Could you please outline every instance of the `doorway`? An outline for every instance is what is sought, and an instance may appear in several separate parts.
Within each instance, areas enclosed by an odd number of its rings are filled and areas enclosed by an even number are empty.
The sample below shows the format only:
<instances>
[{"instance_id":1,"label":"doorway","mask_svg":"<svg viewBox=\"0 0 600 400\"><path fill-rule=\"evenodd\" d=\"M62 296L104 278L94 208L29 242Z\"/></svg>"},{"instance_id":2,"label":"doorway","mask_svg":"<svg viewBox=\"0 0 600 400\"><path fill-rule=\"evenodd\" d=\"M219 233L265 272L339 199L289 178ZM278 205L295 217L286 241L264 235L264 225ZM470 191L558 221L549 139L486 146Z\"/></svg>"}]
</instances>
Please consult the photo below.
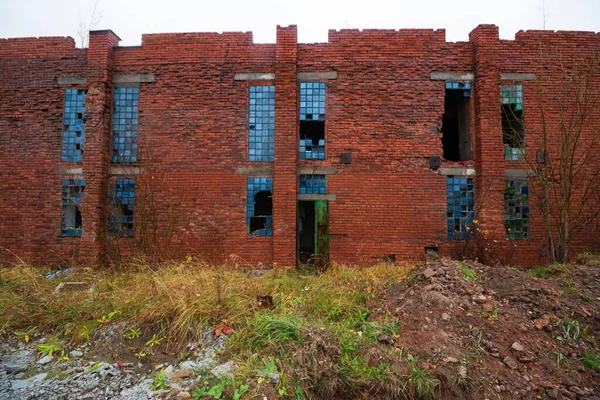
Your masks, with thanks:
<instances>
[{"instance_id":1,"label":"doorway","mask_svg":"<svg viewBox=\"0 0 600 400\"><path fill-rule=\"evenodd\" d=\"M314 266L316 271L324 271L329 261L329 250L328 201L324 200L319 200L315 201L299 201L297 211L297 257L299 265Z\"/></svg>"}]
</instances>

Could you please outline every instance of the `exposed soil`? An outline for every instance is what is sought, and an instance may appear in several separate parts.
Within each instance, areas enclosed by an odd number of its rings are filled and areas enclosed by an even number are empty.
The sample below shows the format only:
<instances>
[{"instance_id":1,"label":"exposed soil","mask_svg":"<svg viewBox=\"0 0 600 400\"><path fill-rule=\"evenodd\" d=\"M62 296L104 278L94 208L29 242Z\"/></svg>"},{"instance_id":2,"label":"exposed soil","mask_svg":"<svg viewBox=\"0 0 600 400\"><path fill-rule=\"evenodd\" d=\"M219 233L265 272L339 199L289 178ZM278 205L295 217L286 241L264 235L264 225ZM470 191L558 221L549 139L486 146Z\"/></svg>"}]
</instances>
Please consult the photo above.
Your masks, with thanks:
<instances>
[{"instance_id":1,"label":"exposed soil","mask_svg":"<svg viewBox=\"0 0 600 400\"><path fill-rule=\"evenodd\" d=\"M400 335L395 345L412 355L439 381L440 397L461 399L598 398L600 394L600 374L586 367L582 359L587 350L600 354L596 336L600 329L600 267L596 265L578 265L547 271L548 278L535 278L516 268L490 267L474 262L463 262L441 259L417 267L412 278L395 285L388 290L382 308L397 317L401 323Z\"/></svg>"}]
</instances>

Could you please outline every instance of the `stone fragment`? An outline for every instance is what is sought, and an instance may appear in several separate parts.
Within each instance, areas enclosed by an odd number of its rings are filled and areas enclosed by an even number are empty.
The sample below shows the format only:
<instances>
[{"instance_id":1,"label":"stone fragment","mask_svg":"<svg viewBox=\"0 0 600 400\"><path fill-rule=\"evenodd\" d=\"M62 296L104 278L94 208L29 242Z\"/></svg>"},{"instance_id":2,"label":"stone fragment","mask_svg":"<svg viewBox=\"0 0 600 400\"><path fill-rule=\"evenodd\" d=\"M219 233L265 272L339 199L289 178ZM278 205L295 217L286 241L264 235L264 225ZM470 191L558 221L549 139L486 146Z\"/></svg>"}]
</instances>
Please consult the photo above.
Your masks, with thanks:
<instances>
[{"instance_id":1,"label":"stone fragment","mask_svg":"<svg viewBox=\"0 0 600 400\"><path fill-rule=\"evenodd\" d=\"M522 352L524 351L524 347L518 342L514 342L511 347L511 349L515 350L517 352Z\"/></svg>"},{"instance_id":2,"label":"stone fragment","mask_svg":"<svg viewBox=\"0 0 600 400\"><path fill-rule=\"evenodd\" d=\"M518 365L516 361L511 357L510 356L506 356L503 360L503 363L508 367L513 370L517 369Z\"/></svg>"}]
</instances>

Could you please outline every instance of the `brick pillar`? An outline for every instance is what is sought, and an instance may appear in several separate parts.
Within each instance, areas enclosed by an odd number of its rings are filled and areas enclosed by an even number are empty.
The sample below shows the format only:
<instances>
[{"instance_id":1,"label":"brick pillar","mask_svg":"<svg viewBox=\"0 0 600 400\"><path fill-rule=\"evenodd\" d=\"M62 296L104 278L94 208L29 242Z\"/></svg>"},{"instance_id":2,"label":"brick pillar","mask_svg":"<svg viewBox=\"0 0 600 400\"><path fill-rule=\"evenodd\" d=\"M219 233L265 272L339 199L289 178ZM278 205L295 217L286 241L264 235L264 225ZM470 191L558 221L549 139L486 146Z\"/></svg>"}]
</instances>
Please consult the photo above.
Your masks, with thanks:
<instances>
[{"instance_id":1,"label":"brick pillar","mask_svg":"<svg viewBox=\"0 0 600 400\"><path fill-rule=\"evenodd\" d=\"M469 40L472 46L475 78L474 82L475 142L475 158L477 176L475 181L476 199L476 207L481 210L478 216L481 229L487 232L487 241L492 243L496 239L499 247L504 241L505 235L503 218L504 206L503 194L504 190L504 159L501 114L500 89L500 77L499 73L501 48L498 27L494 25L479 25L469 34ZM480 254L485 255L485 249L480 249Z\"/></svg>"},{"instance_id":2,"label":"brick pillar","mask_svg":"<svg viewBox=\"0 0 600 400\"><path fill-rule=\"evenodd\" d=\"M102 263L105 253L105 238L107 233L109 161L111 147L112 101L112 92L113 48L118 45L120 38L110 30L102 31L91 31L89 35L89 47L87 53L87 71L86 75L88 92L86 98L85 146L83 154L82 163L86 187L82 205L83 231L81 240L82 250L93 263Z\"/></svg>"},{"instance_id":3,"label":"brick pillar","mask_svg":"<svg viewBox=\"0 0 600 400\"><path fill-rule=\"evenodd\" d=\"M296 221L297 169L298 146L297 123L298 116L297 97L297 27L293 25L288 27L277 27L275 77L276 91L275 98L276 102L275 127L275 153L273 203L273 224L274 262L283 267L291 267L296 265Z\"/></svg>"}]
</instances>

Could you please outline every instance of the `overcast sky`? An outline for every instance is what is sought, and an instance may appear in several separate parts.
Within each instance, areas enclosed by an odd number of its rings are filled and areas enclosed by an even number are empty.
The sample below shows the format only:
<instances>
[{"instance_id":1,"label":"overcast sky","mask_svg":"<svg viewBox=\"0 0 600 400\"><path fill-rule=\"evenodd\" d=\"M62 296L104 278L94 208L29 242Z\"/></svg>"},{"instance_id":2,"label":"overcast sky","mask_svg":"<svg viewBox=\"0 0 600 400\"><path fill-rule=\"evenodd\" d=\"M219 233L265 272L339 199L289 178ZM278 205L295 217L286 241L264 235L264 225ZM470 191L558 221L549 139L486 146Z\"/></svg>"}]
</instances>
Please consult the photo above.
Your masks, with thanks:
<instances>
[{"instance_id":1,"label":"overcast sky","mask_svg":"<svg viewBox=\"0 0 600 400\"><path fill-rule=\"evenodd\" d=\"M545 29L600 31L600 0L369 0L306 0L300 1L272 0L97 0L96 21L92 29L112 29L122 40L121 45L140 45L142 33L252 31L255 43L274 42L276 25L298 24L300 42L327 42L327 29L358 28L445 28L448 42L468 40L468 33L480 23L493 23L499 26L501 38L512 39L519 29ZM96 0L0 0L0 37L55 36L76 36L82 18L89 23Z\"/></svg>"}]
</instances>

